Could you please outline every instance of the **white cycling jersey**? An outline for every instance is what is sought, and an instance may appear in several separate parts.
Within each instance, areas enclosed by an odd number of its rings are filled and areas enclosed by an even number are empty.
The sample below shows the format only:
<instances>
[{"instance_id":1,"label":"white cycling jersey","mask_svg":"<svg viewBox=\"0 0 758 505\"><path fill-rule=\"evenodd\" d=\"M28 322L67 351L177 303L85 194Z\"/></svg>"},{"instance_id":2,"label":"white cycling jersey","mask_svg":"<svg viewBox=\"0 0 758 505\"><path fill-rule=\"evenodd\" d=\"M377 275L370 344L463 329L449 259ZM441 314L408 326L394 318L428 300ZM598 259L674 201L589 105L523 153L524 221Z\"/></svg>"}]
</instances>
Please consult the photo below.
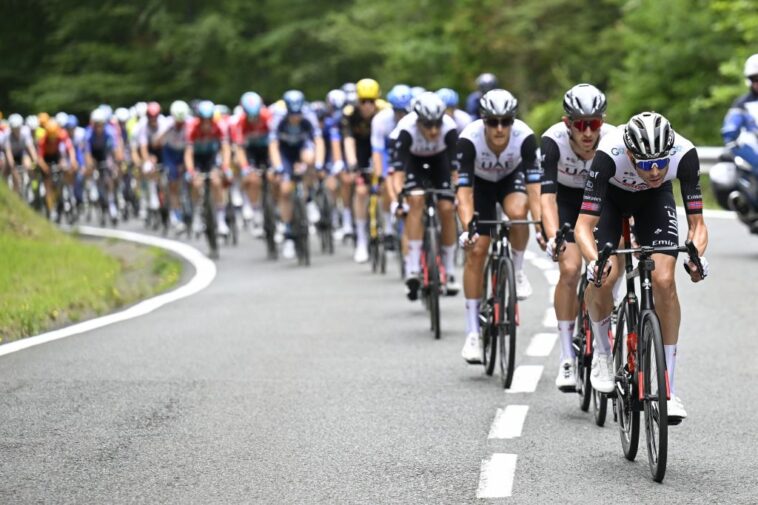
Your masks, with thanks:
<instances>
[{"instance_id":1,"label":"white cycling jersey","mask_svg":"<svg viewBox=\"0 0 758 505\"><path fill-rule=\"evenodd\" d=\"M167 118L160 114L157 119L157 126L153 128L149 125L147 117L143 117L139 122L136 128L136 133L135 135L138 141L138 146L153 144L158 137L160 131L162 131L163 125Z\"/></svg>"},{"instance_id":2,"label":"white cycling jersey","mask_svg":"<svg viewBox=\"0 0 758 505\"><path fill-rule=\"evenodd\" d=\"M571 137L567 125L561 121L550 127L542 136L552 139L558 147L560 154L557 164L557 182L561 185L572 188L584 188L592 161L592 159L586 160L581 159L573 150L570 144ZM600 130L600 140L614 130L615 126L604 123Z\"/></svg>"},{"instance_id":3,"label":"white cycling jersey","mask_svg":"<svg viewBox=\"0 0 758 505\"><path fill-rule=\"evenodd\" d=\"M0 144L3 148L7 145L15 156L23 153L29 144L34 145L31 133L28 127L25 125L19 129L18 135L14 135L11 129L9 129L5 132L0 132Z\"/></svg>"},{"instance_id":4,"label":"white cycling jersey","mask_svg":"<svg viewBox=\"0 0 758 505\"><path fill-rule=\"evenodd\" d=\"M452 130L457 131L456 122L446 114L443 117L443 123L439 134L435 139L430 141L425 138L420 130L417 122L418 116L414 111L403 117L397 124L390 136L391 139L396 139L402 131L409 132L411 139L410 154L422 157L429 157L443 152L447 149L446 138L447 134Z\"/></svg>"},{"instance_id":5,"label":"white cycling jersey","mask_svg":"<svg viewBox=\"0 0 758 505\"><path fill-rule=\"evenodd\" d=\"M458 132L461 133L465 127L472 122L472 118L469 114L464 111L456 108L453 112L453 118L457 126Z\"/></svg>"},{"instance_id":6,"label":"white cycling jersey","mask_svg":"<svg viewBox=\"0 0 758 505\"><path fill-rule=\"evenodd\" d=\"M177 124L173 117L167 117L165 121L161 124L161 128L159 134L163 139L163 145L177 151L181 151L185 149L187 142L188 122L184 121L177 129Z\"/></svg>"},{"instance_id":7,"label":"white cycling jersey","mask_svg":"<svg viewBox=\"0 0 758 505\"><path fill-rule=\"evenodd\" d=\"M371 122L371 146L374 151L384 151L386 147L386 143L387 139L395 128L397 124L395 117L395 111L391 108L386 108L376 113Z\"/></svg>"},{"instance_id":8,"label":"white cycling jersey","mask_svg":"<svg viewBox=\"0 0 758 505\"><path fill-rule=\"evenodd\" d=\"M474 165L474 176L492 182L498 182L512 173L520 164L522 160L522 144L533 132L530 127L517 118L511 128L509 143L503 152L498 156L488 146L485 137L485 126L483 120L479 119L469 124L460 135L460 139L468 140L473 146L475 154Z\"/></svg>"}]
</instances>

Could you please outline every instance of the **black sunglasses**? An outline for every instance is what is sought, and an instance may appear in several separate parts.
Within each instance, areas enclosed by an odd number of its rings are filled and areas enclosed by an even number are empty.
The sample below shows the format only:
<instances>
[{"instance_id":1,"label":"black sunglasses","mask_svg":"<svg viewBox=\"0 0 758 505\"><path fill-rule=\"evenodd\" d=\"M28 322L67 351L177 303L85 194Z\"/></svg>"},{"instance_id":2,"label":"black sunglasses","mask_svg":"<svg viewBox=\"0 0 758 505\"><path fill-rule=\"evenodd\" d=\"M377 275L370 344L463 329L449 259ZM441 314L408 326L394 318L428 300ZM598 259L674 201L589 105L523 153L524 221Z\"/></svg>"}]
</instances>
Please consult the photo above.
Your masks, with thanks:
<instances>
[{"instance_id":1,"label":"black sunglasses","mask_svg":"<svg viewBox=\"0 0 758 505\"><path fill-rule=\"evenodd\" d=\"M484 120L485 124L489 127L493 128L497 128L499 125L505 128L513 125L515 120L513 117L505 117L501 118L488 118Z\"/></svg>"},{"instance_id":2,"label":"black sunglasses","mask_svg":"<svg viewBox=\"0 0 758 505\"><path fill-rule=\"evenodd\" d=\"M420 121L421 126L427 129L437 128L441 128L443 122L441 118L440 120L435 120L431 121L423 120Z\"/></svg>"},{"instance_id":3,"label":"black sunglasses","mask_svg":"<svg viewBox=\"0 0 758 505\"><path fill-rule=\"evenodd\" d=\"M375 100L373 99L363 99L359 101L361 102L359 103L364 104L374 104L375 102Z\"/></svg>"},{"instance_id":4,"label":"black sunglasses","mask_svg":"<svg viewBox=\"0 0 758 505\"><path fill-rule=\"evenodd\" d=\"M758 82L758 75L753 75L748 77L748 79L753 83L754 83Z\"/></svg>"}]
</instances>

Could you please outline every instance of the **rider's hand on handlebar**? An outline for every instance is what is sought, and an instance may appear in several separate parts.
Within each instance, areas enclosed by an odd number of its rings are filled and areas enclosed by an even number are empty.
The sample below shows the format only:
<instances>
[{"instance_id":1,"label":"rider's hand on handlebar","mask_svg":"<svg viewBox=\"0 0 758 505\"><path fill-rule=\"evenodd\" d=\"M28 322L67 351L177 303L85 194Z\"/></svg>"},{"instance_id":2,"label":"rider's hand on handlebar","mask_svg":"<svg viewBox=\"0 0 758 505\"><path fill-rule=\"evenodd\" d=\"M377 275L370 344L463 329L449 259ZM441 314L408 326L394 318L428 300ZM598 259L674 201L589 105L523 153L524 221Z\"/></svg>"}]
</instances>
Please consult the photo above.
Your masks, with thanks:
<instances>
[{"instance_id":1,"label":"rider's hand on handlebar","mask_svg":"<svg viewBox=\"0 0 758 505\"><path fill-rule=\"evenodd\" d=\"M459 239L459 244L462 248L466 250L470 250L475 244L479 238L479 234L475 232L471 237L468 231L465 231L460 234Z\"/></svg>"},{"instance_id":2,"label":"rider's hand on handlebar","mask_svg":"<svg viewBox=\"0 0 758 505\"><path fill-rule=\"evenodd\" d=\"M557 261L557 258L555 254L555 237L551 237L546 243L544 249L548 257L554 261Z\"/></svg>"},{"instance_id":3,"label":"rider's hand on handlebar","mask_svg":"<svg viewBox=\"0 0 758 505\"><path fill-rule=\"evenodd\" d=\"M409 208L408 204L404 201L402 205L396 200L390 203L390 210L391 214L400 217L407 215Z\"/></svg>"},{"instance_id":4,"label":"rider's hand on handlebar","mask_svg":"<svg viewBox=\"0 0 758 505\"><path fill-rule=\"evenodd\" d=\"M586 278L590 284L594 284L598 277L597 266L598 268L597 262L594 260L588 263L586 270ZM604 271L602 272L601 283L605 283L610 273L612 265L611 261L607 261L604 267Z\"/></svg>"},{"instance_id":5,"label":"rider's hand on handlebar","mask_svg":"<svg viewBox=\"0 0 758 505\"><path fill-rule=\"evenodd\" d=\"M536 232L536 240L541 250L546 251L548 246L548 242L546 242L545 238L541 230Z\"/></svg>"},{"instance_id":6,"label":"rider's hand on handlebar","mask_svg":"<svg viewBox=\"0 0 758 505\"><path fill-rule=\"evenodd\" d=\"M707 259L701 255L699 259L703 269L703 274L701 278L697 268L697 265L688 258L685 258L683 262L685 269L689 274L692 282L698 282L704 280L708 276L709 272L709 265Z\"/></svg>"}]
</instances>

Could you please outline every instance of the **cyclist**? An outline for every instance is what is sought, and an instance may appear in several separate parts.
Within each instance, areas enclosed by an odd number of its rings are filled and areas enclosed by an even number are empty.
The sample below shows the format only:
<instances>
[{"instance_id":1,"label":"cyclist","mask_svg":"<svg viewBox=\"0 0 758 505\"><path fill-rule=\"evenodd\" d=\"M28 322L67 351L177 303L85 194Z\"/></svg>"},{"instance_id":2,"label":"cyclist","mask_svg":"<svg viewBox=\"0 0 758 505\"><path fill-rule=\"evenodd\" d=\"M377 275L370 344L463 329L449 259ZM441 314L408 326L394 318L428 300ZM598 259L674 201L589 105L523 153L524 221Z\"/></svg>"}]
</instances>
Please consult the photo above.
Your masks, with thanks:
<instances>
[{"instance_id":1,"label":"cyclist","mask_svg":"<svg viewBox=\"0 0 758 505\"><path fill-rule=\"evenodd\" d=\"M466 102L466 111L474 120L480 118L480 111L479 104L482 96L489 91L498 87L498 81L496 76L491 73L481 73L475 81L477 89L468 96Z\"/></svg>"},{"instance_id":2,"label":"cyclist","mask_svg":"<svg viewBox=\"0 0 758 505\"><path fill-rule=\"evenodd\" d=\"M157 211L160 205L158 193L158 186L160 175L158 171L158 165L163 165L163 151L160 139L165 118L161 113L161 107L159 103L154 101L147 104L146 114L138 128L138 141L140 158L143 162L142 172L147 180L148 194L148 209Z\"/></svg>"},{"instance_id":3,"label":"cyclist","mask_svg":"<svg viewBox=\"0 0 758 505\"><path fill-rule=\"evenodd\" d=\"M95 169L99 171L99 177L104 177L105 186L101 188L107 191L107 199L109 216L114 223L118 220L118 214L115 197L115 191L118 172L115 161L122 158L119 152L120 146L118 140L117 133L107 119L107 111L100 106L92 112L90 118L90 124L85 131L85 158L88 169L87 176L91 177ZM105 195L100 195L101 200Z\"/></svg>"},{"instance_id":4,"label":"cyclist","mask_svg":"<svg viewBox=\"0 0 758 505\"><path fill-rule=\"evenodd\" d=\"M337 201L338 185L340 187L343 204L342 214L343 228L339 228L339 209L335 204L332 208L333 212L331 217L335 240L341 240L344 236L352 233L352 216L349 204L345 203L350 201L351 188L349 184L349 174L345 170L342 148L342 138L340 128L342 111L346 104L347 98L346 93L340 89L333 89L327 94L326 99L327 110L322 125L325 147L325 164L329 170L329 175L326 180L326 187L333 202Z\"/></svg>"},{"instance_id":5,"label":"cyclist","mask_svg":"<svg viewBox=\"0 0 758 505\"><path fill-rule=\"evenodd\" d=\"M530 208L533 219L539 219L539 187L541 173L537 158L537 142L534 133L523 121L516 119L519 101L509 92L502 89L494 89L484 94L480 101L482 119L474 121L464 129L457 147L460 169L457 195L459 203L458 214L462 223L469 224L476 210L482 220L494 220L497 216L497 204L501 205L507 217L512 220L526 219ZM459 241L468 251L464 268L464 292L466 300L467 335L461 355L469 363L481 363L482 345L479 335L479 308L484 267L489 250L491 225L480 224L472 237L466 229L460 236ZM524 256L530 230L525 226L516 226L509 232L518 299L524 300L531 294L532 289L523 270Z\"/></svg>"},{"instance_id":6,"label":"cyclist","mask_svg":"<svg viewBox=\"0 0 758 505\"><path fill-rule=\"evenodd\" d=\"M269 141L269 129L272 118L271 112L264 106L262 98L256 93L250 91L243 94L240 99L241 113L236 123L232 125L231 133L237 165L241 167L243 186L246 192L243 208L243 219L252 219L254 236L262 236L262 225L261 196L262 178L269 163L268 145Z\"/></svg>"},{"instance_id":7,"label":"cyclist","mask_svg":"<svg viewBox=\"0 0 758 505\"><path fill-rule=\"evenodd\" d=\"M77 116L73 114L69 114L65 128L72 142L76 156L78 167L75 177L74 188L74 194L78 208L82 206L84 202L84 190L86 175L86 160L85 156L86 146L86 132L84 128L80 127Z\"/></svg>"},{"instance_id":8,"label":"cyclist","mask_svg":"<svg viewBox=\"0 0 758 505\"><path fill-rule=\"evenodd\" d=\"M450 88L441 88L436 92L445 104L446 108L446 113L453 118L456 123L459 135L467 125L472 122L471 116L467 113L457 108L459 103L459 96L457 92Z\"/></svg>"},{"instance_id":9,"label":"cyclist","mask_svg":"<svg viewBox=\"0 0 758 505\"><path fill-rule=\"evenodd\" d=\"M313 114L306 110L304 94L298 90L289 90L282 96L287 111L282 117L275 117L271 127L269 139L269 155L279 187L279 206L281 219L285 224L285 240L282 251L282 256L287 259L295 258L295 248L290 224L292 219L293 209L292 197L295 187L292 181L292 175L303 175L309 166L314 166L318 169L323 168L324 152L324 145L321 131L318 125L318 121Z\"/></svg>"},{"instance_id":10,"label":"cyclist","mask_svg":"<svg viewBox=\"0 0 758 505\"><path fill-rule=\"evenodd\" d=\"M31 132L24 124L24 118L19 114L11 114L8 119L8 129L0 145L4 145L6 169L10 172L16 191L21 195L23 190L21 180L21 173L19 173L18 168L22 169L28 173L36 162L37 156Z\"/></svg>"},{"instance_id":11,"label":"cyclist","mask_svg":"<svg viewBox=\"0 0 758 505\"><path fill-rule=\"evenodd\" d=\"M170 222L176 233L180 234L184 232L186 227L184 223L180 198L182 181L185 171L184 155L187 145L188 128L190 116L190 107L185 101L177 100L170 105L170 116L165 119L158 137L157 143L162 146L162 157L168 181L169 216Z\"/></svg>"},{"instance_id":12,"label":"cyclist","mask_svg":"<svg viewBox=\"0 0 758 505\"><path fill-rule=\"evenodd\" d=\"M73 145L65 129L61 128L54 119L47 118L43 132L38 142L38 153L37 157L40 168L44 174L47 204L53 221L57 221L58 217L55 208L54 196L51 165L58 164L64 173L65 183L69 184L73 182L73 174L78 167Z\"/></svg>"},{"instance_id":13,"label":"cyclist","mask_svg":"<svg viewBox=\"0 0 758 505\"><path fill-rule=\"evenodd\" d=\"M366 262L369 258L368 247L368 232L367 228L369 189L372 183L370 172L372 155L371 138L371 122L384 103L378 103L380 96L380 88L378 82L373 79L365 78L356 82L356 90L358 101L356 106L348 105L344 108L341 123L345 160L351 172L347 181L342 181L355 186L355 190L353 210L355 219L356 247L354 254L354 261L360 263Z\"/></svg>"},{"instance_id":14,"label":"cyclist","mask_svg":"<svg viewBox=\"0 0 758 505\"><path fill-rule=\"evenodd\" d=\"M452 191L451 172L457 171L455 148L458 137L455 121L445 114L445 105L434 92L424 92L415 99L412 112L401 119L390 136L394 139L393 163L398 187L403 187L406 192L421 188L428 184L435 189ZM405 264L407 296L412 301L417 299L420 282L419 275L424 231L422 218L425 202L424 195L409 195L407 199L410 208L406 220L406 231L408 239L408 254ZM452 195L439 195L438 208L441 225L441 254L444 267L447 273L447 293L454 296L460 288L454 278L454 262L456 231L453 200Z\"/></svg>"},{"instance_id":15,"label":"cyclist","mask_svg":"<svg viewBox=\"0 0 758 505\"><path fill-rule=\"evenodd\" d=\"M758 175L758 54L754 54L746 60L743 73L749 88L748 93L737 99L732 105L726 115L721 131L726 147L730 149L734 155L742 157L750 166L754 174Z\"/></svg>"},{"instance_id":16,"label":"cyclist","mask_svg":"<svg viewBox=\"0 0 758 505\"><path fill-rule=\"evenodd\" d=\"M214 119L214 104L208 100L198 102L197 111L198 117L188 125L187 140L184 155L184 164L188 178L193 180L195 190L196 202L195 208L200 208L198 198L203 185L203 179L196 174L196 168L203 173L210 173L212 191L211 196L216 208L217 226L218 233L225 236L230 232L226 222L222 175L216 170L218 153L221 153L221 171L227 180L233 179L230 167L230 149L227 129L223 129ZM203 231L201 216L202 212L195 212L193 227L196 232Z\"/></svg>"},{"instance_id":17,"label":"cyclist","mask_svg":"<svg viewBox=\"0 0 758 505\"><path fill-rule=\"evenodd\" d=\"M593 85L583 83L573 87L565 93L563 103L565 114L560 122L553 125L543 134L541 142L542 162L541 210L545 234L547 238L547 253L552 258L554 253L556 232L564 222L574 226L581 206L585 183L599 140L613 130L613 126L604 123L607 101L605 95ZM574 392L576 383L576 357L572 342L575 322L578 309L576 301L577 286L582 272L582 258L572 232L565 239L565 245L559 256L560 277L554 293L554 304L561 350L559 371L555 383L561 391Z\"/></svg>"},{"instance_id":18,"label":"cyclist","mask_svg":"<svg viewBox=\"0 0 758 505\"><path fill-rule=\"evenodd\" d=\"M372 162L375 176L386 178L382 187L382 205L385 227L385 247L389 250L394 249L394 228L391 224L393 217L391 206L396 201L399 192L392 182L392 180L386 180L392 168L389 163L391 156L390 150L393 144L390 140L390 136L399 121L410 111L411 93L410 87L404 84L397 84L387 93L387 98L391 106L380 111L372 118L371 129Z\"/></svg>"},{"instance_id":19,"label":"cyclist","mask_svg":"<svg viewBox=\"0 0 758 505\"><path fill-rule=\"evenodd\" d=\"M622 215L634 216L636 240L643 246L675 246L679 244L677 215L671 180L679 178L689 229L688 236L698 249L705 275L709 273L707 260L702 256L707 246L708 234L702 215L702 199L699 181L699 162L696 149L690 141L674 132L666 117L654 112L646 112L633 116L626 125L616 128L601 140L591 166L575 230L576 242L587 264L587 280L602 279L602 286L597 289L591 281L586 292L586 300L595 340L595 353L592 364L591 382L594 389L608 394L614 390L614 376L608 332L613 304L612 287L621 270L619 261L608 262L603 272L597 272L598 244L619 244ZM676 289L674 271L677 253L654 254L653 291L664 343L671 398L668 402L668 414L670 418L686 419L686 412L680 399L676 396L675 373L677 346L681 313ZM694 265L689 263L691 281L696 282L702 280Z\"/></svg>"}]
</instances>

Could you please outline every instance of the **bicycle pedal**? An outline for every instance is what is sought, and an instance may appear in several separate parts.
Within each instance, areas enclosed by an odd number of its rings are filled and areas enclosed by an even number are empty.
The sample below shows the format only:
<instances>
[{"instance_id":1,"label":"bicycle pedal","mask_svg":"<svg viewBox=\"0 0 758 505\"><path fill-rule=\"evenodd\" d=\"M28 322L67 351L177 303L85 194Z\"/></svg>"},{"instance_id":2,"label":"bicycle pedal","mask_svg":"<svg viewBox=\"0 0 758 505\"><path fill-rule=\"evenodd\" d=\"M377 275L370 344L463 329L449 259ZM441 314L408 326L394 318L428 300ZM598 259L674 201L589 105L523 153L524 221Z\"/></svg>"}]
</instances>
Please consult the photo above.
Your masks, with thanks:
<instances>
[{"instance_id":1,"label":"bicycle pedal","mask_svg":"<svg viewBox=\"0 0 758 505\"><path fill-rule=\"evenodd\" d=\"M683 418L678 417L674 417L668 416L668 420L667 424L670 426L676 426L682 423L683 419Z\"/></svg>"}]
</instances>

